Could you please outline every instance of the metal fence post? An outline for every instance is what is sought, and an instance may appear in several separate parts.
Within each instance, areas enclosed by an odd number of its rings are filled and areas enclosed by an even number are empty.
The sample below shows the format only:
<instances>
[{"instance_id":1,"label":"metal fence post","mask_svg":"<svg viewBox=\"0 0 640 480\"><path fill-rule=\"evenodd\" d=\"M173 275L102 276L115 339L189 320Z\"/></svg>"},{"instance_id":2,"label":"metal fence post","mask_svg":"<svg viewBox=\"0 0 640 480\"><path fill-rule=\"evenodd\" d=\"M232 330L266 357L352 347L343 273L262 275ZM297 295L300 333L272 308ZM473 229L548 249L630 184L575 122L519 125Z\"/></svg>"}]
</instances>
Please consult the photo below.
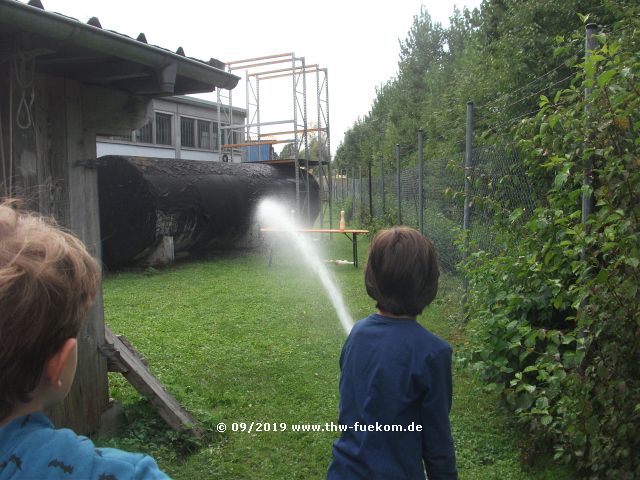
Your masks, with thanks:
<instances>
[{"instance_id":1,"label":"metal fence post","mask_svg":"<svg viewBox=\"0 0 640 480\"><path fill-rule=\"evenodd\" d=\"M317 178L318 176L319 196L319 204L320 208L319 219L319 228L322 229L324 221L324 196L323 175L324 175L321 155L319 152L318 157L318 171ZM320 151L320 146L318 146L318 151ZM309 194L310 197L310 191Z\"/></svg>"},{"instance_id":2,"label":"metal fence post","mask_svg":"<svg viewBox=\"0 0 640 480\"><path fill-rule=\"evenodd\" d=\"M373 204L372 181L372 160L373 159L369 158L368 165L368 177L369 209L369 213L370 219L373 219Z\"/></svg>"},{"instance_id":3,"label":"metal fence post","mask_svg":"<svg viewBox=\"0 0 640 480\"><path fill-rule=\"evenodd\" d=\"M352 221L356 218L357 202L355 176L355 167L352 167L351 172L352 196Z\"/></svg>"},{"instance_id":4,"label":"metal fence post","mask_svg":"<svg viewBox=\"0 0 640 480\"><path fill-rule=\"evenodd\" d=\"M581 221L587 234L589 231L588 219L592 212L594 199L591 187L593 182L593 161L591 156L585 162L583 176L582 210ZM594 35L597 34L597 24L590 23L586 25L585 32L585 63L587 62L593 50L597 48L598 44ZM587 124L585 130L588 136L590 116L588 101L592 89L586 86L584 94L585 104L584 110L585 112L585 121ZM585 261L587 257L587 249L583 246L581 250L581 260ZM578 337L583 338L588 334L583 326L578 332ZM587 302L586 298L581 301L578 311L582 310ZM584 346L579 348L584 351Z\"/></svg>"},{"instance_id":5,"label":"metal fence post","mask_svg":"<svg viewBox=\"0 0 640 480\"><path fill-rule=\"evenodd\" d=\"M334 178L332 170L332 161L331 157L329 140L327 137L327 176L328 198L328 207L329 213L328 217L329 225L329 229L333 229L333 198ZM330 238L332 238L332 234L330 234ZM322 172L322 166L321 169Z\"/></svg>"},{"instance_id":6,"label":"metal fence post","mask_svg":"<svg viewBox=\"0 0 640 480\"><path fill-rule=\"evenodd\" d=\"M382 210L383 218L386 213L385 190L385 181L384 176L385 178L384 163L384 159L381 155L380 160L380 166L381 196Z\"/></svg>"},{"instance_id":7,"label":"metal fence post","mask_svg":"<svg viewBox=\"0 0 640 480\"><path fill-rule=\"evenodd\" d=\"M587 222L593 208L593 196L591 189L593 178L593 163L591 157L585 163L584 169L583 184L584 188L582 195L582 223L587 231ZM597 33L597 24L590 23L586 25L585 36L585 60L587 60L595 48L597 48L597 41L594 35ZM589 122L589 113L588 98L591 93L591 88L586 87L584 92L585 102L585 114L586 122ZM583 260L587 255L583 248L582 255Z\"/></svg>"},{"instance_id":8,"label":"metal fence post","mask_svg":"<svg viewBox=\"0 0 640 480\"><path fill-rule=\"evenodd\" d=\"M424 131L421 127L418 132L418 152L419 174L419 183L418 187L419 203L418 221L419 227L420 234L424 234L424 165L423 151L424 135Z\"/></svg>"},{"instance_id":9,"label":"metal fence post","mask_svg":"<svg viewBox=\"0 0 640 480\"><path fill-rule=\"evenodd\" d=\"M396 143L396 165L397 173L396 171L397 183L396 187L397 201L397 215L398 225L402 225L401 204L401 180L400 157L400 145Z\"/></svg>"},{"instance_id":10,"label":"metal fence post","mask_svg":"<svg viewBox=\"0 0 640 480\"><path fill-rule=\"evenodd\" d=\"M359 213L360 221L362 224L364 217L364 198L363 189L362 172L362 168L361 164L358 168L359 174L359 185L360 205L360 209Z\"/></svg>"},{"instance_id":11,"label":"metal fence post","mask_svg":"<svg viewBox=\"0 0 640 480\"><path fill-rule=\"evenodd\" d=\"M463 257L466 262L469 254L470 216L470 200L472 156L473 126L473 114L474 106L473 102L467 102L466 133L465 166L464 164L464 205L463 218L464 240L464 246ZM468 291L468 278L465 276L463 284L464 288L464 292L462 300L463 316L466 312L466 299Z\"/></svg>"}]
</instances>

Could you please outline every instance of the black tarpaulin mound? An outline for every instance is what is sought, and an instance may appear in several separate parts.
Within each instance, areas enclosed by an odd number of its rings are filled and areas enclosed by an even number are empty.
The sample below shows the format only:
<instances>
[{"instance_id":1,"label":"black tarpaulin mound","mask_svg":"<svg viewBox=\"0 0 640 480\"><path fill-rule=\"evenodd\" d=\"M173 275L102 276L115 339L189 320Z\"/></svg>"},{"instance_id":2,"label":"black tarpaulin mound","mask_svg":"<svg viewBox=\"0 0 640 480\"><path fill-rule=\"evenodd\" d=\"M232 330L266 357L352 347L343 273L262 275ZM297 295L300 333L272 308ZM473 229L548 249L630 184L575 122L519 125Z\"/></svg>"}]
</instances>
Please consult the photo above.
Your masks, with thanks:
<instances>
[{"instance_id":1,"label":"black tarpaulin mound","mask_svg":"<svg viewBox=\"0 0 640 480\"><path fill-rule=\"evenodd\" d=\"M244 238L251 226L255 209L262 198L276 197L291 205L295 205L295 181L293 168L284 169L276 166L252 163L230 163L117 156L105 156L100 158L98 170L102 253L104 263L111 268L129 265L142 261L156 248L164 236L173 236L175 252L193 252L222 247L231 247ZM310 175L310 219L315 219L319 213L318 184Z\"/></svg>"}]
</instances>

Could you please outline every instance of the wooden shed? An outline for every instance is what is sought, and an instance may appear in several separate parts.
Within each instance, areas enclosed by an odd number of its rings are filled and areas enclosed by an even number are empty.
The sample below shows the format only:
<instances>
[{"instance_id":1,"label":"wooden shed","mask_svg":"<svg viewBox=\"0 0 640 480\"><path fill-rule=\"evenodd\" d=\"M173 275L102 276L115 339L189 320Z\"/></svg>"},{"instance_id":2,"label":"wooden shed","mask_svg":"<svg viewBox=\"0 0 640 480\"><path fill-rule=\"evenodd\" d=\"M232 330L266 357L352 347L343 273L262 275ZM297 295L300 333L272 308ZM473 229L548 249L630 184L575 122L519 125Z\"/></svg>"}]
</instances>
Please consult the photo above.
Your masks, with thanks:
<instances>
[{"instance_id":1,"label":"wooden shed","mask_svg":"<svg viewBox=\"0 0 640 480\"><path fill-rule=\"evenodd\" d=\"M239 78L224 71L224 64L214 59L205 62L185 56L181 48L176 53L148 44L143 33L136 39L101 28L99 19L93 18L86 24L72 18L45 10L39 0L32 0L27 4L14 0L0 0L0 197L17 196L26 199L30 208L55 217L59 223L75 232L86 244L93 255L100 259L100 241L96 163L96 135L124 135L148 122L150 114L149 104L151 97L212 91L216 88L233 89ZM55 425L71 427L82 434L96 431L108 402L107 362L101 352L105 339L102 299L99 298L89 314L79 339L79 367L72 390L65 403L50 413Z\"/></svg>"}]
</instances>

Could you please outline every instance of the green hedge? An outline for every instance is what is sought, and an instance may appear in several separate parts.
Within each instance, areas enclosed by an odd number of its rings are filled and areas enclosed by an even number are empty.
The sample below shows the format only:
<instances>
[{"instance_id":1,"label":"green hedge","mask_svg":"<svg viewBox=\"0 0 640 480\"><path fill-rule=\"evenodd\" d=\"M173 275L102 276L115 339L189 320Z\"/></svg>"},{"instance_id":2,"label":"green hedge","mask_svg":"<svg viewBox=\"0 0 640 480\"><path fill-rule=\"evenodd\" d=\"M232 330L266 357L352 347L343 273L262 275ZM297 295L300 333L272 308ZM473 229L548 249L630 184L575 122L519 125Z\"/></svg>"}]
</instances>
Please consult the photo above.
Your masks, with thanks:
<instances>
[{"instance_id":1,"label":"green hedge","mask_svg":"<svg viewBox=\"0 0 640 480\"><path fill-rule=\"evenodd\" d=\"M471 289L468 301L470 320L477 342L471 357L483 376L502 392L502 396L529 432L533 454L552 448L556 459L573 463L589 478L640 479L640 325L640 119L640 7L627 7L624 19L610 28L611 34L598 36L600 46L579 68L570 88L558 92L553 99L541 96L538 116L518 126L519 150L533 182L547 192L543 201L527 221L522 223L519 209L501 222L496 233L502 253L494 256L484 252L474 253L465 266ZM593 194L595 208L586 225L581 220L581 194ZM584 168L593 162L595 180L592 187L582 187ZM584 40L578 34L574 46Z\"/></svg>"}]
</instances>

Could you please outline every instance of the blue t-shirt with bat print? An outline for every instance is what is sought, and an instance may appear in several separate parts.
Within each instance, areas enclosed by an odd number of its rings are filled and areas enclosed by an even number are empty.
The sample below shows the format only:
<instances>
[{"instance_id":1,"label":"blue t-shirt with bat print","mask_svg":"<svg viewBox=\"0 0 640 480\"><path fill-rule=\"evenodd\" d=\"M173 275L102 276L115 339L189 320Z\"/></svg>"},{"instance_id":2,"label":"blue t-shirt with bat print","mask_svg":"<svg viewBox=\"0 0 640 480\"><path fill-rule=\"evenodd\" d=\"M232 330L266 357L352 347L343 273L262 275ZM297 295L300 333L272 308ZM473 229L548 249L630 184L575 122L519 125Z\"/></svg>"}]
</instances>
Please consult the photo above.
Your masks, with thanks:
<instances>
[{"instance_id":1,"label":"blue t-shirt with bat print","mask_svg":"<svg viewBox=\"0 0 640 480\"><path fill-rule=\"evenodd\" d=\"M79 435L68 429L55 429L50 420L42 412L15 419L0 429L0 480L36 479L53 480L61 479L72 480L76 479L91 480L168 479L167 475L162 472L152 458L144 454L127 452L110 448L98 448L87 438Z\"/></svg>"}]
</instances>

